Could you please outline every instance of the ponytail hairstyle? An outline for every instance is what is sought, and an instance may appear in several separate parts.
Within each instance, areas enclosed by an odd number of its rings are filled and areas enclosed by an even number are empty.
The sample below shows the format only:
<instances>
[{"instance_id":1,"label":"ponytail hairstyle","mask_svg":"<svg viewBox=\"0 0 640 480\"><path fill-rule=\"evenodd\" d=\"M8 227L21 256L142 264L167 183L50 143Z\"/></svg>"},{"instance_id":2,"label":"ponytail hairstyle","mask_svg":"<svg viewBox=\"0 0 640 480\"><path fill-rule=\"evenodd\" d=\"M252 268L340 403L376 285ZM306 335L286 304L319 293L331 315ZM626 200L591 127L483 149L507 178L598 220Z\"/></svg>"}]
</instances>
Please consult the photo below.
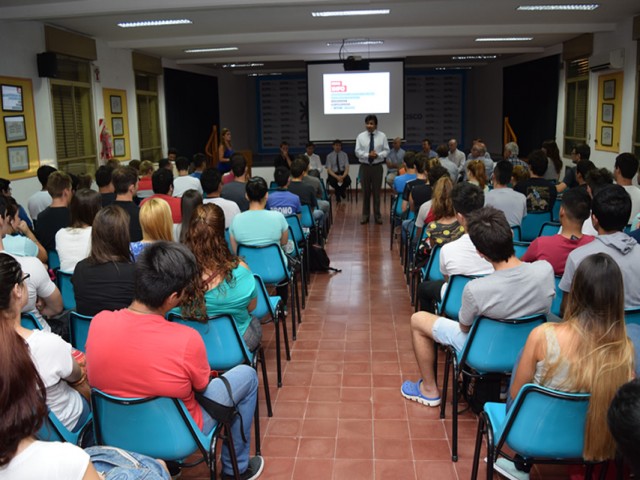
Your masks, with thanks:
<instances>
[{"instance_id":1,"label":"ponytail hairstyle","mask_svg":"<svg viewBox=\"0 0 640 480\"><path fill-rule=\"evenodd\" d=\"M467 165L467 170L472 173L472 174L477 181L481 189L484 190L487 184L486 168L482 160L471 160Z\"/></svg>"},{"instance_id":2,"label":"ponytail hairstyle","mask_svg":"<svg viewBox=\"0 0 640 480\"><path fill-rule=\"evenodd\" d=\"M24 281L20 264L12 257L6 254L0 254L0 413L0 467L7 465L15 456L19 443L24 439L35 435L40 428L47 413L45 387L32 361L27 344L15 330L12 316L6 314L11 307L12 293L15 285Z\"/></svg>"}]
</instances>

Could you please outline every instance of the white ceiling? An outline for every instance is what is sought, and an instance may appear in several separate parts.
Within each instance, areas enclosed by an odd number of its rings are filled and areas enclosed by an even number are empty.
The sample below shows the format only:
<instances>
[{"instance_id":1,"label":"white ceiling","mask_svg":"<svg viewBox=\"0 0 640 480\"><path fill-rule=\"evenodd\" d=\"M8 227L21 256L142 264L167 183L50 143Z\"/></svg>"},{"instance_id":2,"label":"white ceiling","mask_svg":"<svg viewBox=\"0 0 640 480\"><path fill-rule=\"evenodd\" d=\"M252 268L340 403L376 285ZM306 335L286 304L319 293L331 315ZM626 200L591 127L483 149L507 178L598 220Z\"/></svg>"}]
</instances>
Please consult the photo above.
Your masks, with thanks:
<instances>
[{"instance_id":1,"label":"white ceiling","mask_svg":"<svg viewBox=\"0 0 640 480\"><path fill-rule=\"evenodd\" d=\"M640 14L640 2L636 0L600 0L600 7L590 12L524 12L515 10L520 4L567 3L567 0L397 0L379 1L351 0L346 3L320 0L126 0L0 0L0 20L37 20L104 40L113 48L127 48L184 63L215 67L225 63L267 62L265 69L276 69L286 65L302 65L301 61L334 60L338 58L339 46L327 46L326 42L352 38L365 38L385 41L381 46L349 46L345 55L358 55L364 58L407 58L409 62L425 64L454 64L451 55L496 54L503 56L537 52L583 33L611 31L624 19ZM390 15L361 17L313 18L310 12L317 11L372 8L390 8ZM123 29L116 26L118 22L188 17L194 22L190 25ZM534 36L531 42L478 43L475 38L485 36ZM238 51L194 54L184 53L185 48L238 47Z\"/></svg>"}]
</instances>

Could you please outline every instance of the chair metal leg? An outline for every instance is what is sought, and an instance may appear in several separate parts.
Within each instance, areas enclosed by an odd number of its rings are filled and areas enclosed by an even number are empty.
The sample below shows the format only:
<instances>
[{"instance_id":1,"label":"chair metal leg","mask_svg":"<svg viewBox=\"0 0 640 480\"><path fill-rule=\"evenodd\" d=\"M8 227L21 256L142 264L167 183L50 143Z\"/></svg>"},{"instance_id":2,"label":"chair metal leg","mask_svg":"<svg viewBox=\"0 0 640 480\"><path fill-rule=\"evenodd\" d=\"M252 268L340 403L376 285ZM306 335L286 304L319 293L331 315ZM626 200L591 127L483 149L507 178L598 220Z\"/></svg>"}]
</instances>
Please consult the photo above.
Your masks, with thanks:
<instances>
[{"instance_id":1,"label":"chair metal leg","mask_svg":"<svg viewBox=\"0 0 640 480\"><path fill-rule=\"evenodd\" d=\"M459 398L458 385L459 367L453 351L451 355L452 359L453 374L452 383L452 398L453 402L452 409L452 461L457 463L458 459L458 406Z\"/></svg>"},{"instance_id":2,"label":"chair metal leg","mask_svg":"<svg viewBox=\"0 0 640 480\"><path fill-rule=\"evenodd\" d=\"M440 413L440 418L443 419L445 418L446 409L447 393L448 395L449 376L450 368L451 364L450 353L449 349L445 349L446 354L445 359L445 363L443 383L441 398ZM437 363L437 354L436 356L436 365ZM436 345L436 353L437 351L437 343Z\"/></svg>"},{"instance_id":3,"label":"chair metal leg","mask_svg":"<svg viewBox=\"0 0 640 480\"><path fill-rule=\"evenodd\" d=\"M261 454L260 426L259 403L259 392L256 399L256 405L254 417L254 424L255 442L255 446L256 456Z\"/></svg>"},{"instance_id":4,"label":"chair metal leg","mask_svg":"<svg viewBox=\"0 0 640 480\"><path fill-rule=\"evenodd\" d=\"M293 291L292 292L294 296L294 305L297 311L297 318L298 324L302 323L302 317L300 303L300 299L297 284L294 280L292 283L292 287Z\"/></svg>"},{"instance_id":5,"label":"chair metal leg","mask_svg":"<svg viewBox=\"0 0 640 480\"><path fill-rule=\"evenodd\" d=\"M280 330L279 329L279 319L277 315L274 315L272 318L274 325L275 329L276 351L277 376L277 385L279 389L282 385L282 378L281 355Z\"/></svg>"},{"instance_id":6,"label":"chair metal leg","mask_svg":"<svg viewBox=\"0 0 640 480\"><path fill-rule=\"evenodd\" d=\"M279 323L282 327L285 345L286 360L289 361L291 360L290 349L289 344L287 327L286 322L286 318L282 309L280 308L276 314L279 318Z\"/></svg>"},{"instance_id":7,"label":"chair metal leg","mask_svg":"<svg viewBox=\"0 0 640 480\"><path fill-rule=\"evenodd\" d=\"M480 454L481 450L482 440L485 428L485 424L484 419L482 413L479 418L477 430L475 447L473 460L472 467L471 480L477 480L477 476L480 458ZM489 462L489 455L486 461Z\"/></svg>"},{"instance_id":8,"label":"chair metal leg","mask_svg":"<svg viewBox=\"0 0 640 480\"><path fill-rule=\"evenodd\" d=\"M260 345L257 352L258 355L258 359L261 364L262 373L265 392L265 398L269 417L272 417L273 415L269 386L268 377L265 358L264 348Z\"/></svg>"},{"instance_id":9,"label":"chair metal leg","mask_svg":"<svg viewBox=\"0 0 640 480\"><path fill-rule=\"evenodd\" d=\"M228 447L234 474L235 480L240 480L240 474L237 461L237 457L235 449L230 425L224 425L224 441L228 442ZM211 480L216 480L217 475L216 468L216 456L214 455L211 459L210 472L211 476Z\"/></svg>"}]
</instances>

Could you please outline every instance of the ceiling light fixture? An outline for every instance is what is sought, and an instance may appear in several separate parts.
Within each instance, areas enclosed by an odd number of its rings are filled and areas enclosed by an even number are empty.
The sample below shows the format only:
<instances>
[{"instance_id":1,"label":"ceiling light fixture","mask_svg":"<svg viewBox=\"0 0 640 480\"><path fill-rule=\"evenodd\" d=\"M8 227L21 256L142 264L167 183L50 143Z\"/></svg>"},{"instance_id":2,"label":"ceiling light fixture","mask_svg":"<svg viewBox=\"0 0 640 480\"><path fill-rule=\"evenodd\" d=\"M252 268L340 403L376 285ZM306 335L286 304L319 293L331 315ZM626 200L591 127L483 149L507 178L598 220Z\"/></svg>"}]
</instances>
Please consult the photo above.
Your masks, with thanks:
<instances>
[{"instance_id":1,"label":"ceiling light fixture","mask_svg":"<svg viewBox=\"0 0 640 480\"><path fill-rule=\"evenodd\" d=\"M260 67L264 66L264 63L232 63L228 64L223 64L222 67L225 68L245 68Z\"/></svg>"},{"instance_id":2,"label":"ceiling light fixture","mask_svg":"<svg viewBox=\"0 0 640 480\"><path fill-rule=\"evenodd\" d=\"M487 60L496 59L498 55L467 55L465 56L453 56L452 59L455 60Z\"/></svg>"},{"instance_id":3,"label":"ceiling light fixture","mask_svg":"<svg viewBox=\"0 0 640 480\"><path fill-rule=\"evenodd\" d=\"M198 53L217 52L230 51L234 51L238 50L238 47L217 47L215 48L206 48L188 49L183 51L186 53Z\"/></svg>"},{"instance_id":4,"label":"ceiling light fixture","mask_svg":"<svg viewBox=\"0 0 640 480\"><path fill-rule=\"evenodd\" d=\"M347 39L340 41L333 41L327 42L326 46L340 46L367 45L383 45L385 41L381 40L357 39Z\"/></svg>"},{"instance_id":5,"label":"ceiling light fixture","mask_svg":"<svg viewBox=\"0 0 640 480\"><path fill-rule=\"evenodd\" d=\"M357 10L335 11L327 11L311 12L313 17L331 17L350 16L373 15L386 15L390 13L390 9L374 9L370 10Z\"/></svg>"},{"instance_id":6,"label":"ceiling light fixture","mask_svg":"<svg viewBox=\"0 0 640 480\"><path fill-rule=\"evenodd\" d=\"M486 37L484 38L476 38L475 41L478 42L506 42L525 41L529 41L533 40L533 37Z\"/></svg>"},{"instance_id":7,"label":"ceiling light fixture","mask_svg":"<svg viewBox=\"0 0 640 480\"><path fill-rule=\"evenodd\" d=\"M119 27L124 28L152 27L190 24L194 23L190 20L186 19L168 19L164 20L150 20L134 22L122 22L117 24Z\"/></svg>"},{"instance_id":8,"label":"ceiling light fixture","mask_svg":"<svg viewBox=\"0 0 640 480\"><path fill-rule=\"evenodd\" d=\"M517 7L517 10L522 11L592 11L598 8L600 4L569 4L563 5L558 4L554 5L524 5Z\"/></svg>"}]
</instances>

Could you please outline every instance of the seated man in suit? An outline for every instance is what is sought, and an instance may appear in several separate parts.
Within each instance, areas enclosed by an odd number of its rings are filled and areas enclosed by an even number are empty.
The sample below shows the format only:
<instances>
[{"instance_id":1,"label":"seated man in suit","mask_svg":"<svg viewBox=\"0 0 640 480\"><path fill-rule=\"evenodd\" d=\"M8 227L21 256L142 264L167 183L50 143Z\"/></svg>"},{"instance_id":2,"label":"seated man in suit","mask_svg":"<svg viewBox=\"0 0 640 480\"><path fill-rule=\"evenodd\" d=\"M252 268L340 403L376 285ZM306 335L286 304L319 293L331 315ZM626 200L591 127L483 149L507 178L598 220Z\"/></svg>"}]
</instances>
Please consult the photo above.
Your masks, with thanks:
<instances>
[{"instance_id":1,"label":"seated man in suit","mask_svg":"<svg viewBox=\"0 0 640 480\"><path fill-rule=\"evenodd\" d=\"M210 379L211 372L204 343L199 333L190 327L167 321L164 316L171 309L179 305L186 296L191 296L194 282L199 275L195 257L186 246L173 242L158 241L148 246L136 261L134 300L128 308L116 311L103 311L92 319L86 344L89 383L93 386L109 394L125 397L145 397L162 396L182 399L194 422L207 434L215 426L214 421L195 399L194 392L201 392L207 398L227 406L236 405L240 415L232 423L232 436L241 477L256 479L265 465L261 456L249 457L251 427L256 403L258 382L255 370L247 365L236 366L223 375L229 384L233 398L220 378ZM223 479L235 478L228 446L223 444L222 459Z\"/></svg>"},{"instance_id":2,"label":"seated man in suit","mask_svg":"<svg viewBox=\"0 0 640 480\"><path fill-rule=\"evenodd\" d=\"M467 225L469 236L479 254L493 266L494 273L471 281L464 287L458 322L427 312L417 312L411 318L411 329L414 351L422 377L417 382L405 381L401 388L401 394L406 398L428 406L439 406L441 401L434 370L435 348L434 341L443 345L451 345L458 351L462 350L473 322L481 315L497 319L513 319L536 314L548 314L555 292L553 269L546 261L523 263L515 255L511 229L503 213L493 207L484 207L468 216Z\"/></svg>"}]
</instances>

